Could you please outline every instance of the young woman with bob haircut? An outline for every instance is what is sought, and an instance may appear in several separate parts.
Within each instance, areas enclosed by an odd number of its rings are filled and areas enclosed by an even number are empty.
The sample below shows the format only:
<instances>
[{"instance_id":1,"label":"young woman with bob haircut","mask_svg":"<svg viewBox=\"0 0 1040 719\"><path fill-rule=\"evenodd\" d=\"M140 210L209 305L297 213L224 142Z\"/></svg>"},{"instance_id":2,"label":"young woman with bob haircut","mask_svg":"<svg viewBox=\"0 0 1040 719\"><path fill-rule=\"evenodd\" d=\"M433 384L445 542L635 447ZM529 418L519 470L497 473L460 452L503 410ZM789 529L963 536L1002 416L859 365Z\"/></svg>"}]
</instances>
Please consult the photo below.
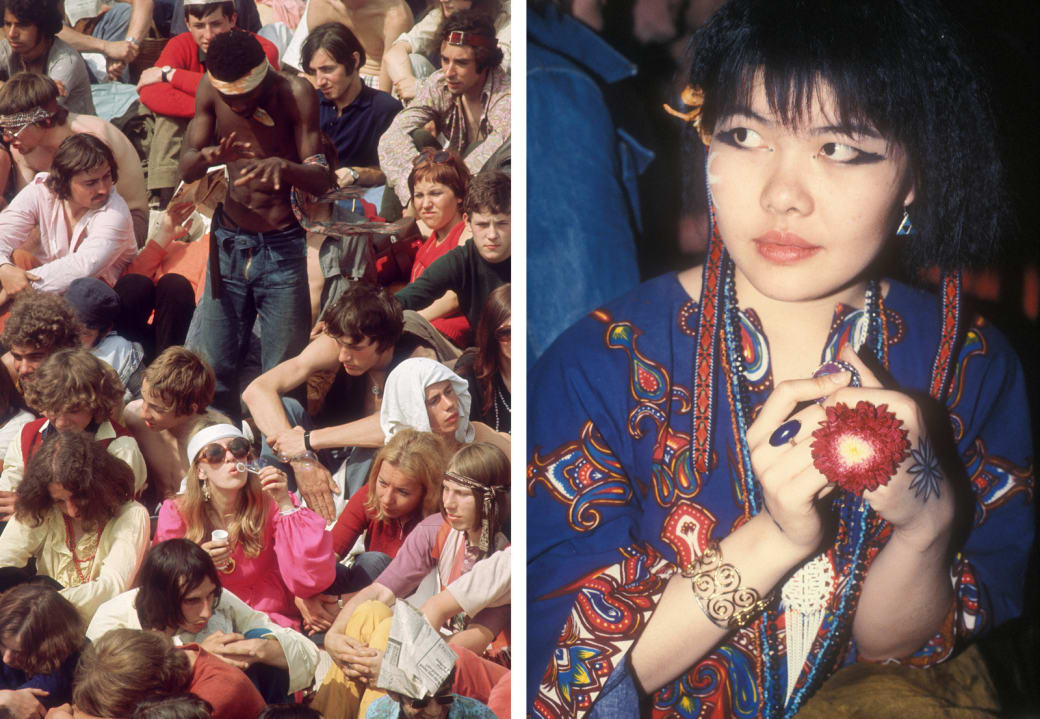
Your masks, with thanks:
<instances>
[{"instance_id":1,"label":"young woman with bob haircut","mask_svg":"<svg viewBox=\"0 0 1040 719\"><path fill-rule=\"evenodd\" d=\"M424 519L406 539L396 557L374 583L357 593L346 603L325 638L325 647L335 662L311 704L329 719L356 715L351 712L360 703L356 716L365 716L368 705L383 693L374 689L392 619L391 605L399 598L410 596L430 571L437 571L441 590L468 571L475 562L509 545L503 531L509 512L509 458L491 443L472 443L459 450L450 462L442 484L442 513ZM444 628L452 633L449 642L482 654L497 636L496 649L508 643L510 604L482 609L475 617L457 616Z\"/></svg>"},{"instance_id":2,"label":"young woman with bob haircut","mask_svg":"<svg viewBox=\"0 0 1040 719\"><path fill-rule=\"evenodd\" d=\"M286 694L304 689L312 682L318 659L317 646L298 633L275 623L264 613L254 610L222 585L220 574L207 551L188 539L179 538L157 543L147 554L139 572L136 587L116 597L99 607L86 631L87 638L95 640L114 628L146 629L160 632L182 645L197 643L205 650L244 670L267 700L285 700Z\"/></svg>"},{"instance_id":3,"label":"young woman with bob haircut","mask_svg":"<svg viewBox=\"0 0 1040 719\"><path fill-rule=\"evenodd\" d=\"M470 172L461 158L453 152L432 150L427 148L415 157L407 182L416 217L430 230L430 235L416 253L409 278L412 283L435 261L458 246L461 237L467 226L463 218L462 206L471 177ZM472 333L467 318L458 311L457 302L444 296L418 313L428 321L457 347L468 347Z\"/></svg>"},{"instance_id":4,"label":"young woman with bob haircut","mask_svg":"<svg viewBox=\"0 0 1040 719\"><path fill-rule=\"evenodd\" d=\"M133 499L133 474L126 464L109 453L86 432L55 432L45 440L28 465L25 477L17 489L15 513L0 537L0 567L23 568L30 558L35 558L37 573L55 580L61 588L61 594L75 606L87 622L98 606L128 588L136 575L148 545L150 527L147 510Z\"/></svg>"},{"instance_id":5,"label":"young woman with bob haircut","mask_svg":"<svg viewBox=\"0 0 1040 719\"><path fill-rule=\"evenodd\" d=\"M730 0L697 32L683 111L687 140L704 142L711 237L704 266L655 279L588 315L563 335L537 364L529 387L528 612L540 620L529 627L528 694L534 716L634 716L642 712L792 717L841 666L858 659L931 666L989 628L1022 612L1022 583L1035 521L1026 398L1020 364L1001 333L964 309L957 269L989 257L1005 220L1002 166L986 95L943 9L931 0ZM910 278L935 265L945 272L938 296L885 275L900 255Z\"/></svg>"},{"instance_id":6,"label":"young woman with bob haircut","mask_svg":"<svg viewBox=\"0 0 1040 719\"><path fill-rule=\"evenodd\" d=\"M27 583L9 589L0 596L0 690L17 691L31 689L46 691L46 696L40 695L38 701L45 709L61 705L71 699L73 675L84 643L83 622L75 607L52 587L42 583Z\"/></svg>"},{"instance_id":7,"label":"young woman with bob haircut","mask_svg":"<svg viewBox=\"0 0 1040 719\"><path fill-rule=\"evenodd\" d=\"M325 521L310 509L297 507L288 491L286 473L274 466L264 466L259 472L249 471L247 465L256 461L249 443L238 428L223 423L202 427L189 441L186 455L191 463L184 494L162 502L154 542L185 536L208 552L223 575L223 584L252 608L267 614L279 625L300 629L300 614L293 600L312 597L332 585L335 575L331 536L325 529ZM227 539L213 539L215 529L227 532Z\"/></svg>"}]
</instances>

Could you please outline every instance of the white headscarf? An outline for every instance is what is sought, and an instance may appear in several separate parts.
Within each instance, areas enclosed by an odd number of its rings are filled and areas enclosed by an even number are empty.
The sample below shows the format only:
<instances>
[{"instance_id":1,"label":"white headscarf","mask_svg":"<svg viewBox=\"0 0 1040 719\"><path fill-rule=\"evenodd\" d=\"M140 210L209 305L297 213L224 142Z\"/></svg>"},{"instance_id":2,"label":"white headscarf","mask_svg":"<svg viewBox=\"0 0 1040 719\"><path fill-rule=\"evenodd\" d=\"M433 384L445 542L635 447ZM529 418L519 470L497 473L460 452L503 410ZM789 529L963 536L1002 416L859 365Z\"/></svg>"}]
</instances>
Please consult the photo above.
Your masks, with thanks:
<instances>
[{"instance_id":1,"label":"white headscarf","mask_svg":"<svg viewBox=\"0 0 1040 719\"><path fill-rule=\"evenodd\" d=\"M406 428L427 432L431 430L426 404L425 391L429 386L446 380L451 382L459 402L459 425L455 433L455 439L461 443L471 443L476 433L469 421L471 399L467 382L436 360L416 357L403 360L387 377L380 414L380 422L386 442L399 430Z\"/></svg>"}]
</instances>

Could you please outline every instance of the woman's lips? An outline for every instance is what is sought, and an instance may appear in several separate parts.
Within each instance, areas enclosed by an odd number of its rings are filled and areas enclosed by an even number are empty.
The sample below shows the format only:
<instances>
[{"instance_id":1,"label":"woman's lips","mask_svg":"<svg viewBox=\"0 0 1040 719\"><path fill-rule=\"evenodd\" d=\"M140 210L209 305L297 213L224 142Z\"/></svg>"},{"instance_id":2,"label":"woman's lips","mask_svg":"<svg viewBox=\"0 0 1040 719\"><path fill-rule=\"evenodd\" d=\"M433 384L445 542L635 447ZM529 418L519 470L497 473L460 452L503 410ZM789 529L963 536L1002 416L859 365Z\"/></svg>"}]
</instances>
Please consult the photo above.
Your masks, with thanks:
<instances>
[{"instance_id":1,"label":"woman's lips","mask_svg":"<svg viewBox=\"0 0 1040 719\"><path fill-rule=\"evenodd\" d=\"M775 264L794 264L810 257L817 253L822 247L810 243L793 233L775 231L771 231L753 240L758 253L767 260Z\"/></svg>"}]
</instances>

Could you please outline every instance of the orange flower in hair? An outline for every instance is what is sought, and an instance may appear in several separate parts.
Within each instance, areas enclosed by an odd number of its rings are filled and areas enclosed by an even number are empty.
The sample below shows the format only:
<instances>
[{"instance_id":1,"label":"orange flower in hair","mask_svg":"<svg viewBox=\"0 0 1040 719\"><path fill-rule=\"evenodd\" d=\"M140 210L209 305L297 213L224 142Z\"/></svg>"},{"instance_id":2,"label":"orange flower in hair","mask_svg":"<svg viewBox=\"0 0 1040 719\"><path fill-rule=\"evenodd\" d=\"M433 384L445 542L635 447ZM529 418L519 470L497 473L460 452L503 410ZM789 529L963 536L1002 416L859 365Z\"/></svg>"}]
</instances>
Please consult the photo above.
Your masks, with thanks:
<instances>
[{"instance_id":1,"label":"orange flower in hair","mask_svg":"<svg viewBox=\"0 0 1040 719\"><path fill-rule=\"evenodd\" d=\"M693 126L697 131L704 146L710 145L711 135L702 129L702 109L704 101L704 91L699 87L687 85L681 93L681 100L689 109L682 113L665 103L662 108L669 114L676 117Z\"/></svg>"}]
</instances>

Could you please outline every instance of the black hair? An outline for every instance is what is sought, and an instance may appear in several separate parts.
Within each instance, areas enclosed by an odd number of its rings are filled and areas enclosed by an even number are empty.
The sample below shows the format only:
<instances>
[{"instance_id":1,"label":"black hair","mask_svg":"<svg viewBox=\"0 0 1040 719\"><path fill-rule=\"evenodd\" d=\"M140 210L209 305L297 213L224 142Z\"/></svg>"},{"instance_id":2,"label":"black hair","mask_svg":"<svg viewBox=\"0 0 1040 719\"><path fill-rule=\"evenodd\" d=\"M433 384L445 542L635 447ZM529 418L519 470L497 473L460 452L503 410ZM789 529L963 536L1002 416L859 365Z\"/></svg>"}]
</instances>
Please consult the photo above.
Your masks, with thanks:
<instances>
[{"instance_id":1,"label":"black hair","mask_svg":"<svg viewBox=\"0 0 1040 719\"><path fill-rule=\"evenodd\" d=\"M217 607L222 587L218 572L209 554L194 542L183 538L176 538L164 541L152 547L143 560L137 579L139 590L135 600L135 606L142 629L163 631L169 628L177 628L185 621L182 606L185 596L200 585L208 577L217 588L213 606Z\"/></svg>"},{"instance_id":2,"label":"black hair","mask_svg":"<svg viewBox=\"0 0 1040 719\"><path fill-rule=\"evenodd\" d=\"M207 70L214 78L226 82L232 82L243 78L266 58L263 48L255 37L249 32L233 30L213 38L206 55Z\"/></svg>"},{"instance_id":3,"label":"black hair","mask_svg":"<svg viewBox=\"0 0 1040 719\"><path fill-rule=\"evenodd\" d=\"M404 327L403 310L398 300L383 287L366 281L352 283L343 293L327 306L321 317L325 324L325 332L336 340L342 339L352 343L361 343L367 336L381 352L397 344L402 335Z\"/></svg>"},{"instance_id":4,"label":"black hair","mask_svg":"<svg viewBox=\"0 0 1040 719\"><path fill-rule=\"evenodd\" d=\"M212 704L190 692L171 695L157 695L139 702L136 706L130 719L209 719L213 710Z\"/></svg>"},{"instance_id":5,"label":"black hair","mask_svg":"<svg viewBox=\"0 0 1040 719\"><path fill-rule=\"evenodd\" d=\"M212 2L204 4L185 4L184 8L186 22L189 17L200 19L210 14L215 10L219 9L224 17L229 19L233 17L236 11L234 0L219 0L216 2Z\"/></svg>"},{"instance_id":6,"label":"black hair","mask_svg":"<svg viewBox=\"0 0 1040 719\"><path fill-rule=\"evenodd\" d=\"M63 20L57 0L0 0L0 17L8 11L20 22L35 25L44 38L54 38L63 27Z\"/></svg>"},{"instance_id":7,"label":"black hair","mask_svg":"<svg viewBox=\"0 0 1040 719\"><path fill-rule=\"evenodd\" d=\"M985 91L945 11L931 0L730 0L694 35L689 84L704 89L702 128L710 133L718 120L749 106L754 81L761 71L770 108L786 124L795 126L807 116L821 82L832 89L836 98L836 122L846 128L871 127L906 151L916 197L908 210L917 234L903 244L904 257L912 270L935 265L947 270L984 263L992 254L1008 215L1003 167L998 155L994 121ZM685 135L688 141L698 141L692 127Z\"/></svg>"},{"instance_id":8,"label":"black hair","mask_svg":"<svg viewBox=\"0 0 1040 719\"><path fill-rule=\"evenodd\" d=\"M443 19L437 31L437 48L442 48L449 34L453 32L463 32L481 36L492 39L496 38L494 25L484 10L472 8L471 9L458 11ZM490 47L465 45L473 49L477 71L482 73L485 69L501 67L505 54L499 46Z\"/></svg>"},{"instance_id":9,"label":"black hair","mask_svg":"<svg viewBox=\"0 0 1040 719\"><path fill-rule=\"evenodd\" d=\"M320 50L324 50L338 63L343 64L348 75L366 63L366 54L361 44L353 32L340 22L330 22L319 26L311 31L304 42L301 51L301 58L304 72L309 75L314 74L310 67L310 63L314 53ZM355 52L359 53L359 61L356 67L352 56Z\"/></svg>"}]
</instances>

